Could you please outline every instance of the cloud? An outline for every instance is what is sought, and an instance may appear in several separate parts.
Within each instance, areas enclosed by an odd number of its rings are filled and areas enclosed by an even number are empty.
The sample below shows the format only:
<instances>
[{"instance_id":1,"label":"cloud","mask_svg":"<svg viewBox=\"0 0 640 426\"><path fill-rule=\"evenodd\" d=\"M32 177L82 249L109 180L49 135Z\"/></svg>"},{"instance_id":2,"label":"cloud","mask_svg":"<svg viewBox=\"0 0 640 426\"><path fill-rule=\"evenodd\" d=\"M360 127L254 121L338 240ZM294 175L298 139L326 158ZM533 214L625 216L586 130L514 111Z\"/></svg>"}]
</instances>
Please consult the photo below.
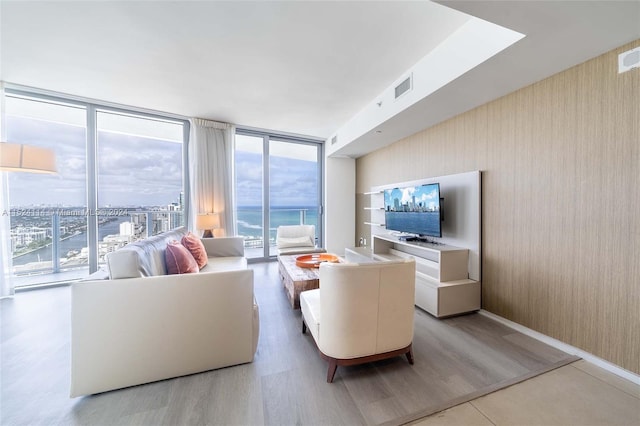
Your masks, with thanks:
<instances>
[{"instance_id":1,"label":"cloud","mask_svg":"<svg viewBox=\"0 0 640 426\"><path fill-rule=\"evenodd\" d=\"M107 205L166 205L177 200L182 189L182 145L177 143L107 132L98 132L98 195L100 205ZM55 176L14 173L10 175L10 201L13 206L34 205L86 205L86 130L79 127L12 116L8 116L7 127L10 140L54 149L59 173Z\"/></svg>"},{"instance_id":2,"label":"cloud","mask_svg":"<svg viewBox=\"0 0 640 426\"><path fill-rule=\"evenodd\" d=\"M182 161L182 145L178 143L123 134L100 131L98 135L98 200L100 206L147 206L166 205L177 200L182 189L183 176ZM7 116L7 129L10 140L53 148L56 154L59 173L55 176L14 173L10 175L10 199L13 206L40 205L62 205L77 206L86 205L86 128L13 116ZM312 206L318 203L318 174L316 162L275 156L270 157L270 196L272 206ZM238 150L236 155L237 203L242 206L262 204L263 179L261 154Z\"/></svg>"},{"instance_id":3,"label":"cloud","mask_svg":"<svg viewBox=\"0 0 640 426\"><path fill-rule=\"evenodd\" d=\"M318 205L318 192L317 163L310 161L275 156L271 156L269 168L269 191L271 206L307 206ZM239 206L253 206L262 204L262 154L239 151L236 154L236 162L237 202Z\"/></svg>"},{"instance_id":4,"label":"cloud","mask_svg":"<svg viewBox=\"0 0 640 426\"><path fill-rule=\"evenodd\" d=\"M166 205L177 200L182 187L182 145L171 142L134 136L101 132L99 141L98 184L99 204L104 205Z\"/></svg>"},{"instance_id":5,"label":"cloud","mask_svg":"<svg viewBox=\"0 0 640 426\"><path fill-rule=\"evenodd\" d=\"M415 191L415 187L405 187L407 188L403 188L400 190L402 195L401 198L401 204L404 204L409 202L412 201L412 198Z\"/></svg>"}]
</instances>

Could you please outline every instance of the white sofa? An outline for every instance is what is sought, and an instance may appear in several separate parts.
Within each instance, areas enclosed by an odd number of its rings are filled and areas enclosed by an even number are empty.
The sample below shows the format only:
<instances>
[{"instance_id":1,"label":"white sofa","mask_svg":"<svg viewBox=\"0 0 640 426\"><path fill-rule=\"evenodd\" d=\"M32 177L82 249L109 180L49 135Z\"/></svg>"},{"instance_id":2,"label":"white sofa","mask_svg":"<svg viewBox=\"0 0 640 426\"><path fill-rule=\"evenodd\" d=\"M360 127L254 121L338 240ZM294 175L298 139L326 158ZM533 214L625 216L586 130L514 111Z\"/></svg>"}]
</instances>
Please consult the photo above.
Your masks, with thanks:
<instances>
[{"instance_id":1,"label":"white sofa","mask_svg":"<svg viewBox=\"0 0 640 426\"><path fill-rule=\"evenodd\" d=\"M86 395L244 363L252 361L257 347L259 328L259 314L253 291L253 271L247 268L242 237L203 239L209 262L198 274L167 275L164 254L166 244L172 240L180 240L186 231L181 229L130 244L108 256L110 278L102 279L97 273L85 281L72 283L71 397Z\"/></svg>"},{"instance_id":2,"label":"white sofa","mask_svg":"<svg viewBox=\"0 0 640 426\"><path fill-rule=\"evenodd\" d=\"M378 262L365 264L351 263L324 263L320 265L319 272L321 284L319 289L305 291L300 294L300 303L302 314L302 334L309 328L320 352L321 357L329 362L327 382L332 383L337 366L346 366L366 363L406 354L409 363L413 364L412 342L414 329L415 275L415 261L411 258L406 260Z\"/></svg>"},{"instance_id":3,"label":"white sofa","mask_svg":"<svg viewBox=\"0 0 640 426\"><path fill-rule=\"evenodd\" d=\"M276 245L279 255L307 254L314 253L323 253L327 251L322 248L316 247L315 240L315 225L284 225L277 228L276 237Z\"/></svg>"}]
</instances>

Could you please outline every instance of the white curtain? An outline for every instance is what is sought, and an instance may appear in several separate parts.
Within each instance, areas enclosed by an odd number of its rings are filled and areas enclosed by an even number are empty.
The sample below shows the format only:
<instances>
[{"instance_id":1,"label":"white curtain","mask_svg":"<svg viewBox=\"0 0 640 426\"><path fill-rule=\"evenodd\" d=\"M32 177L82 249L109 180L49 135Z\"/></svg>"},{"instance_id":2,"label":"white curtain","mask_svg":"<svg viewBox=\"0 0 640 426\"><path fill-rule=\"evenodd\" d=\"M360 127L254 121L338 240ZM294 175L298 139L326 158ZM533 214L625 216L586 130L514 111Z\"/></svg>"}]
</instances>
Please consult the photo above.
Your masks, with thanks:
<instances>
[{"instance_id":1,"label":"white curtain","mask_svg":"<svg viewBox=\"0 0 640 426\"><path fill-rule=\"evenodd\" d=\"M220 225L224 236L233 236L235 232L235 221L233 193L233 152L235 132L235 128L232 124L221 123L199 119L191 119L190 139L188 143L190 189L189 228L195 232L195 221L196 215L206 213L218 213L220 218Z\"/></svg>"}]
</instances>

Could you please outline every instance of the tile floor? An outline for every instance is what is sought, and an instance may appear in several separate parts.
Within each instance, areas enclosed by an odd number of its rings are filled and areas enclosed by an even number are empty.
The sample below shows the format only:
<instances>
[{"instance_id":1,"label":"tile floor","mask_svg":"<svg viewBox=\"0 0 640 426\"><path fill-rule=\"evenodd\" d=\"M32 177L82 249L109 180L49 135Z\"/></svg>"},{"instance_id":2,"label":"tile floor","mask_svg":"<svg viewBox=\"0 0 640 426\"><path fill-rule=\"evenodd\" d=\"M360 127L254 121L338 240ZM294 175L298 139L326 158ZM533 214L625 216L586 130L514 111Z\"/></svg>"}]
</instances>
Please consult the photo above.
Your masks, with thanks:
<instances>
[{"instance_id":1,"label":"tile floor","mask_svg":"<svg viewBox=\"0 0 640 426\"><path fill-rule=\"evenodd\" d=\"M640 425L640 386L624 379L583 360L581 360L526 381L419 420L410 424L422 426L445 425L621 425Z\"/></svg>"}]
</instances>

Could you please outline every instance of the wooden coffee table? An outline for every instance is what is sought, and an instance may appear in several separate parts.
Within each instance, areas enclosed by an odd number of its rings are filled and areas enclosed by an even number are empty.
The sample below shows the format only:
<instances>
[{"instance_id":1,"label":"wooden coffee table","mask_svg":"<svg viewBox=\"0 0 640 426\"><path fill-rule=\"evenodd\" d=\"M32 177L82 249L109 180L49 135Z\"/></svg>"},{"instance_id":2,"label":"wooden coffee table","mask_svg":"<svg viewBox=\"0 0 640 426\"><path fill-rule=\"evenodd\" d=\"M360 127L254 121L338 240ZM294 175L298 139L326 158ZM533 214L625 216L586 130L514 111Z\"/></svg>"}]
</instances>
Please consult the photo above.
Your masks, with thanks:
<instances>
[{"instance_id":1,"label":"wooden coffee table","mask_svg":"<svg viewBox=\"0 0 640 426\"><path fill-rule=\"evenodd\" d=\"M303 291L319 288L319 268L303 268L296 266L296 259L300 254L296 255L282 255L278 256L279 271L280 277L286 290L287 296L293 309L300 309L299 295Z\"/></svg>"}]
</instances>

